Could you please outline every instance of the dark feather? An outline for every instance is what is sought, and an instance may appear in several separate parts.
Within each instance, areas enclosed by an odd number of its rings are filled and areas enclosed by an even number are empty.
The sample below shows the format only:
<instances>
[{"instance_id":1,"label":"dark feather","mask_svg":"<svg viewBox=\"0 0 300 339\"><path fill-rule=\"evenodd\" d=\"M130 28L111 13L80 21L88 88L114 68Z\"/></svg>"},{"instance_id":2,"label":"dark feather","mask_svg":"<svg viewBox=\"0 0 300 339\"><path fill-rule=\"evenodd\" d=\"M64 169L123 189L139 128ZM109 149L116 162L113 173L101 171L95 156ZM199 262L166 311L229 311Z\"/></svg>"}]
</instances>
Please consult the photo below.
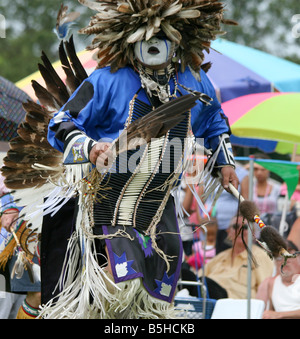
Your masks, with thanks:
<instances>
[{"instance_id":1,"label":"dark feather","mask_svg":"<svg viewBox=\"0 0 300 339\"><path fill-rule=\"evenodd\" d=\"M115 144L116 149L120 152L128 149L128 144L135 148L134 138L135 140L136 138L140 146L143 143L149 143L154 138L160 138L179 123L186 117L186 112L195 106L197 100L198 100L201 94L197 95L187 94L189 95L182 96L168 102L144 116L132 122L124 132L119 137ZM144 140L140 144L140 138Z\"/></svg>"},{"instance_id":2,"label":"dark feather","mask_svg":"<svg viewBox=\"0 0 300 339\"><path fill-rule=\"evenodd\" d=\"M269 226L262 228L260 235L261 240L266 243L274 258L275 257L276 258L282 255L282 249L287 250L287 246L286 242L274 227L270 226Z\"/></svg>"},{"instance_id":3,"label":"dark feather","mask_svg":"<svg viewBox=\"0 0 300 339\"><path fill-rule=\"evenodd\" d=\"M211 62L207 62L209 63L206 63L201 66L201 70L202 68L206 74L210 69L212 67L212 63Z\"/></svg>"},{"instance_id":4,"label":"dark feather","mask_svg":"<svg viewBox=\"0 0 300 339\"><path fill-rule=\"evenodd\" d=\"M65 47L73 70L77 78L80 82L80 83L84 81L88 76L76 53L75 47L74 44L73 37L72 35L68 42L67 40L65 43Z\"/></svg>"},{"instance_id":5,"label":"dark feather","mask_svg":"<svg viewBox=\"0 0 300 339\"><path fill-rule=\"evenodd\" d=\"M47 56L43 51L42 54L41 58L43 62L44 66L48 73L50 78L55 84L57 88L62 94L61 93L62 100L65 100L64 103L69 97L66 87L64 83L55 70ZM46 83L46 79L44 78L46 85L48 86L50 85L47 81ZM53 93L52 93L53 95L55 94Z\"/></svg>"},{"instance_id":6,"label":"dark feather","mask_svg":"<svg viewBox=\"0 0 300 339\"><path fill-rule=\"evenodd\" d=\"M66 75L66 83L70 93L72 93L77 89L80 84L80 80L74 74L71 66L66 53L65 50L63 42L62 42L59 47L59 52L60 60L62 64L62 67Z\"/></svg>"},{"instance_id":7,"label":"dark feather","mask_svg":"<svg viewBox=\"0 0 300 339\"><path fill-rule=\"evenodd\" d=\"M47 89L46 89L37 82L38 81L32 80L32 86L34 90L36 95L40 102L43 107L52 112L59 110L60 106L56 99L55 98L51 93L49 93Z\"/></svg>"},{"instance_id":8,"label":"dark feather","mask_svg":"<svg viewBox=\"0 0 300 339\"><path fill-rule=\"evenodd\" d=\"M47 90L48 90L56 100L58 102L59 106L61 106L68 100L69 96L65 84L62 83L62 81L58 82L56 80L56 75L57 77L56 71L52 72L53 68L51 64L51 68L48 68L49 66L48 67L38 63L38 67L41 74L45 82Z\"/></svg>"}]
</instances>

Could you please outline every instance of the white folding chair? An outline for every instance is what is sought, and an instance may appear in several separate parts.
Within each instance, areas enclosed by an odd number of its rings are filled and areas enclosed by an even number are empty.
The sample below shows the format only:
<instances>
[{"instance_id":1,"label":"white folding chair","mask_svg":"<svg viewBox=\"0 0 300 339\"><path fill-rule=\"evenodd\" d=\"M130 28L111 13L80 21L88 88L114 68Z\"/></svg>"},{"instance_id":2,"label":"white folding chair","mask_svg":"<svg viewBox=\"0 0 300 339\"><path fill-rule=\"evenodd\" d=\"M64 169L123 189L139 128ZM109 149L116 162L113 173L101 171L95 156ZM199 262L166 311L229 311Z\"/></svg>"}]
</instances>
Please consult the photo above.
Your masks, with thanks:
<instances>
[{"instance_id":1,"label":"white folding chair","mask_svg":"<svg viewBox=\"0 0 300 339\"><path fill-rule=\"evenodd\" d=\"M248 319L248 299L233 299L227 298L225 299L221 299L217 300L217 301L212 314L211 319ZM251 299L250 308L250 319L261 319L265 308L265 304L264 301L256 299Z\"/></svg>"}]
</instances>

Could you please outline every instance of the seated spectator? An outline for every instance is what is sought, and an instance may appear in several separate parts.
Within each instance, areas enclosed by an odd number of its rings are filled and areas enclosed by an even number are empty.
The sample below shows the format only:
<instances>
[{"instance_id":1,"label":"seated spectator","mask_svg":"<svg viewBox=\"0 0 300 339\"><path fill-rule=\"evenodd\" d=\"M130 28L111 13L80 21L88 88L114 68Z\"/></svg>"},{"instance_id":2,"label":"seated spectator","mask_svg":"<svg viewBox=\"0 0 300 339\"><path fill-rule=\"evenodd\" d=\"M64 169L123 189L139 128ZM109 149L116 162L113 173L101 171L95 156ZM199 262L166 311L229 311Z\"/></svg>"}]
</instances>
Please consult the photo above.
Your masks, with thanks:
<instances>
[{"instance_id":1,"label":"seated spectator","mask_svg":"<svg viewBox=\"0 0 300 339\"><path fill-rule=\"evenodd\" d=\"M264 301L266 305L266 309L263 315L263 319L300 319L300 257L288 259L281 273L282 258L278 258L276 262L276 275L265 279L259 287L256 298ZM288 241L288 250L291 254L299 250L292 242Z\"/></svg>"},{"instance_id":2,"label":"seated spectator","mask_svg":"<svg viewBox=\"0 0 300 339\"><path fill-rule=\"evenodd\" d=\"M205 267L205 276L226 290L228 298L239 299L243 299L247 298L248 284L248 253L242 238L242 235L247 243L248 231L247 226L243 224L243 217L233 218L227 231L228 235L228 239L233 244L232 248L223 251L210 260ZM252 245L252 255L254 258L257 265L252 264L251 287L251 295L253 299L257 292L258 287L262 282L263 280L272 275L274 264L273 262L261 248L254 244ZM208 285L209 294L211 298L214 298L214 294L210 291L210 286ZM199 271L199 276L202 276L202 270Z\"/></svg>"},{"instance_id":3,"label":"seated spectator","mask_svg":"<svg viewBox=\"0 0 300 339\"><path fill-rule=\"evenodd\" d=\"M238 210L238 206L239 202L233 195L224 190L218 199L215 206L211 212L211 215L217 219L218 225L218 230L216 244L216 254L217 254L226 249L230 248L230 245L228 245L226 240L227 236L227 230L233 217L237 214ZM249 181L248 172L243 166L237 163L236 166L236 173L239 179L240 184L238 189L242 196L246 199L248 198Z\"/></svg>"},{"instance_id":4,"label":"seated spectator","mask_svg":"<svg viewBox=\"0 0 300 339\"><path fill-rule=\"evenodd\" d=\"M206 242L203 234L203 230L201 228L201 236L202 240L195 242L192 248L193 250L193 254L186 258L186 262L194 269L200 269L202 266L205 257L205 264L211 260L216 254L216 238L217 234L218 226L217 222L215 218L211 218L211 221L207 224L205 226L207 230L206 237Z\"/></svg>"}]
</instances>

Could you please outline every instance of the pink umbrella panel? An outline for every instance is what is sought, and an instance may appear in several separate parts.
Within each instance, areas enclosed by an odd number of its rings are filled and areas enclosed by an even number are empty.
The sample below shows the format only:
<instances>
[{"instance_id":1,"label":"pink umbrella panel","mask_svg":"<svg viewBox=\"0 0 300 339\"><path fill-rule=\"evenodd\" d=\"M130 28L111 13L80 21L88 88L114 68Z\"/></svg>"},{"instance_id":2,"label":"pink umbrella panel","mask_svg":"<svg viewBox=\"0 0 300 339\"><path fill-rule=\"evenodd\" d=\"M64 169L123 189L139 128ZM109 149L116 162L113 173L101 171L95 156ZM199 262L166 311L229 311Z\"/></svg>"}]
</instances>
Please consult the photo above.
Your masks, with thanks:
<instances>
[{"instance_id":1,"label":"pink umbrella panel","mask_svg":"<svg viewBox=\"0 0 300 339\"><path fill-rule=\"evenodd\" d=\"M281 148L281 152L289 153L293 153L295 146L300 143L300 93L259 93L257 94L251 94L233 99L222 104L222 107L229 120L232 132L235 136L244 138L263 139L277 142L277 148Z\"/></svg>"}]
</instances>

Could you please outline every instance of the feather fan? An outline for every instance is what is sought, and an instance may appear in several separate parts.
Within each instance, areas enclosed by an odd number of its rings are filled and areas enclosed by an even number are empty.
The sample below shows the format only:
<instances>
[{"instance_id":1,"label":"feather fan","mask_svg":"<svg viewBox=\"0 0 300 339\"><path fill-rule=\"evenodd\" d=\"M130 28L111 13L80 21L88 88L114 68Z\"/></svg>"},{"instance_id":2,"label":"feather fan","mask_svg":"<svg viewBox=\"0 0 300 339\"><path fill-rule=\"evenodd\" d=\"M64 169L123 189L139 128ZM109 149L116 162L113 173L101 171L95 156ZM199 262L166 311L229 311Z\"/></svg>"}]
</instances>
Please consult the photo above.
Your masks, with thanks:
<instances>
[{"instance_id":1,"label":"feather fan","mask_svg":"<svg viewBox=\"0 0 300 339\"><path fill-rule=\"evenodd\" d=\"M32 84L40 104L30 101L22 104L26 112L25 119L18 127L18 136L14 138L10 141L10 149L4 159L4 165L1 170L2 173L5 178L5 184L9 189L18 190L29 188L39 187L46 183L49 178L57 176L57 173L62 171L62 161L63 155L49 144L47 138L48 126L49 122L53 115L60 107L64 105L71 95L87 76L85 71L76 54L72 36L69 41L60 43L59 52L61 63L66 75L66 83L63 82L56 72L46 54L43 52L41 58L42 62L38 66L47 87L44 87L34 80ZM38 168L34 165L43 165Z\"/></svg>"}]
</instances>

